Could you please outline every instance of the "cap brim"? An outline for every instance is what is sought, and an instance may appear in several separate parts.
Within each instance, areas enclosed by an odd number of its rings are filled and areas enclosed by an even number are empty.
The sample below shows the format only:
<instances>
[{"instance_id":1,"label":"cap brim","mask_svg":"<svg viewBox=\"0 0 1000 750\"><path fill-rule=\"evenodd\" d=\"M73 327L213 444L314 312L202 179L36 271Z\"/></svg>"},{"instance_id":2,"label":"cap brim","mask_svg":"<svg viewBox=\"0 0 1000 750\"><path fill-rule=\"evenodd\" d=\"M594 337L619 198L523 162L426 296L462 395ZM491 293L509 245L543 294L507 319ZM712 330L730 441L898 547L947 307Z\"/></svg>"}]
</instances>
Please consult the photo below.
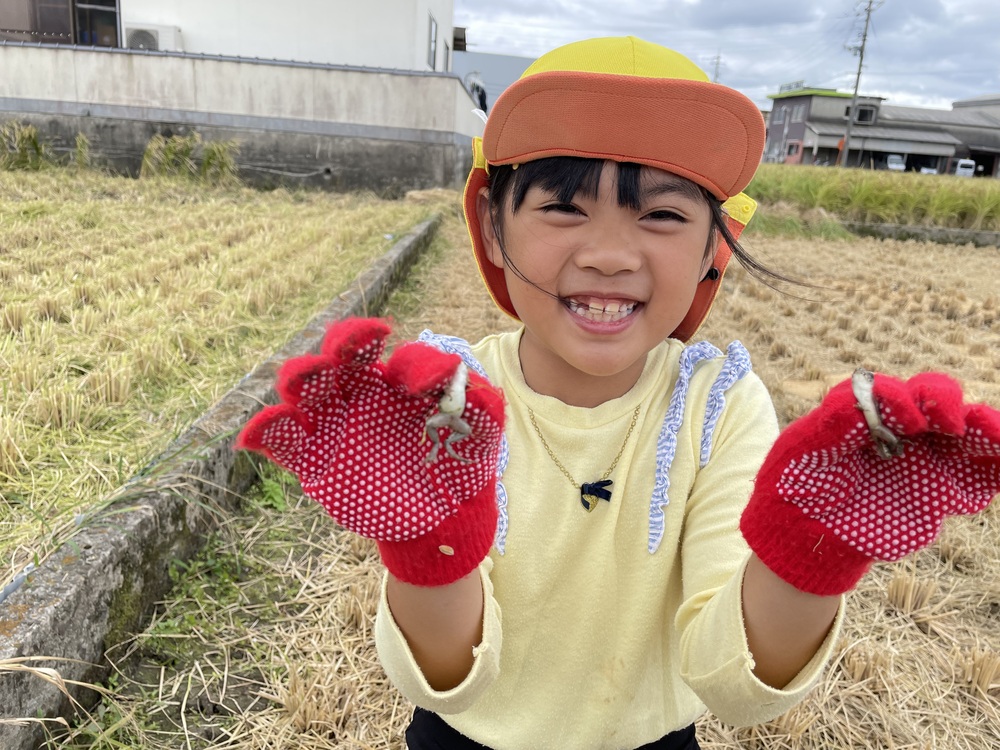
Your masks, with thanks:
<instances>
[{"instance_id":1,"label":"cap brim","mask_svg":"<svg viewBox=\"0 0 1000 750\"><path fill-rule=\"evenodd\" d=\"M722 85L701 81L580 72L548 71L525 77L512 84L496 101L484 131L483 149L489 164L513 164L559 155L640 163L675 173L703 186L722 201L742 191L753 177L763 152L765 129L759 109L745 95ZM606 150L613 143L615 152Z\"/></svg>"}]
</instances>

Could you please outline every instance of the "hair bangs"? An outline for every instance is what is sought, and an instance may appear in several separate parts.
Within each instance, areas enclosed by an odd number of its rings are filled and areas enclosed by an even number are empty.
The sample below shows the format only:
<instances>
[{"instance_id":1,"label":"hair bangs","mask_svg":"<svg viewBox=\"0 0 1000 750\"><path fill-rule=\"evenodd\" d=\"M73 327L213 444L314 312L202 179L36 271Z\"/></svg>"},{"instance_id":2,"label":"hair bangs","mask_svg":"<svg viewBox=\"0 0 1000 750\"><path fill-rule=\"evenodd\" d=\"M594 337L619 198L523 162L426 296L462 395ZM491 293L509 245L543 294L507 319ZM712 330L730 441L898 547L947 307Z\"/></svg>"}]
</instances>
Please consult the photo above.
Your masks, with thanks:
<instances>
[{"instance_id":1,"label":"hair bangs","mask_svg":"<svg viewBox=\"0 0 1000 750\"><path fill-rule=\"evenodd\" d=\"M514 212L519 209L528 191L535 186L555 196L559 201L570 203L579 192L590 198L596 198L599 192L601 177L605 161L578 157L551 157L520 164L516 168L507 166L497 169L504 170L494 177L494 188L498 177L501 182L510 181L511 207ZM635 210L641 210L643 169L642 165L627 162L617 164L617 180L616 193L619 206ZM698 188L692 184L693 190L697 192Z\"/></svg>"}]
</instances>

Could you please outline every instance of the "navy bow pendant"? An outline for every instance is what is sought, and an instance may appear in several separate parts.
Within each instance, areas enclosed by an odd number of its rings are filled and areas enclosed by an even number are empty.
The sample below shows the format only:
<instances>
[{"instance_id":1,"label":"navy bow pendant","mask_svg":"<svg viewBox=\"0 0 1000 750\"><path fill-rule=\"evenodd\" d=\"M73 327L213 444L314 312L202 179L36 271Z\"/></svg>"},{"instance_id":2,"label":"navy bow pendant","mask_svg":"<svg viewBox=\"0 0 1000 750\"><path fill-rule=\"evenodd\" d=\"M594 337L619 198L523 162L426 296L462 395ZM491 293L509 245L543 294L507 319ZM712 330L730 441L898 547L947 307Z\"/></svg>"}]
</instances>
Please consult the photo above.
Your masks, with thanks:
<instances>
[{"instance_id":1,"label":"navy bow pendant","mask_svg":"<svg viewBox=\"0 0 1000 750\"><path fill-rule=\"evenodd\" d=\"M581 502L584 508L589 512L593 511L599 500L611 501L611 491L605 488L612 486L613 482L609 478L592 483L584 483L581 487Z\"/></svg>"}]
</instances>

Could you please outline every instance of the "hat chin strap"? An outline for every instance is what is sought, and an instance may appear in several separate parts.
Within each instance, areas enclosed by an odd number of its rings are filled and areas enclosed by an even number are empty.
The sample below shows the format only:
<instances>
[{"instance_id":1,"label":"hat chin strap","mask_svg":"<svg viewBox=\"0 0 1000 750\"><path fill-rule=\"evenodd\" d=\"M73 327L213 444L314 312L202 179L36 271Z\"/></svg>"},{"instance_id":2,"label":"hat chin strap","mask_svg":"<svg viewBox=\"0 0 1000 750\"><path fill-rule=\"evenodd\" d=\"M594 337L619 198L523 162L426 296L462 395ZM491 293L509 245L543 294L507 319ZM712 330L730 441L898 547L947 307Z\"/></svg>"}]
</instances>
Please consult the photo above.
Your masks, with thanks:
<instances>
[{"instance_id":1,"label":"hat chin strap","mask_svg":"<svg viewBox=\"0 0 1000 750\"><path fill-rule=\"evenodd\" d=\"M687 313L675 330L671 333L670 337L685 342L689 341L695 334L709 313L722 282L723 277L732 255L731 249L724 239L720 238L719 245L711 266L697 287L694 298Z\"/></svg>"},{"instance_id":2,"label":"hat chin strap","mask_svg":"<svg viewBox=\"0 0 1000 750\"><path fill-rule=\"evenodd\" d=\"M724 239L720 238L719 246L713 259L712 265L698 286L694 299L686 315L670 337L686 342L692 339L710 312L722 283L725 272L732 257L732 249ZM724 202L722 207L725 215L727 227L736 241L756 211L757 203L747 195L740 193Z\"/></svg>"},{"instance_id":3,"label":"hat chin strap","mask_svg":"<svg viewBox=\"0 0 1000 750\"><path fill-rule=\"evenodd\" d=\"M482 237L482 232L477 209L478 196L482 188L489 186L489 176L485 167L476 166L471 170L466 184L463 201L463 208L468 232L480 275L495 304L505 313L516 320L519 320L509 296L503 269L494 265L487 254ZM479 139L474 139L474 145L478 145Z\"/></svg>"}]
</instances>

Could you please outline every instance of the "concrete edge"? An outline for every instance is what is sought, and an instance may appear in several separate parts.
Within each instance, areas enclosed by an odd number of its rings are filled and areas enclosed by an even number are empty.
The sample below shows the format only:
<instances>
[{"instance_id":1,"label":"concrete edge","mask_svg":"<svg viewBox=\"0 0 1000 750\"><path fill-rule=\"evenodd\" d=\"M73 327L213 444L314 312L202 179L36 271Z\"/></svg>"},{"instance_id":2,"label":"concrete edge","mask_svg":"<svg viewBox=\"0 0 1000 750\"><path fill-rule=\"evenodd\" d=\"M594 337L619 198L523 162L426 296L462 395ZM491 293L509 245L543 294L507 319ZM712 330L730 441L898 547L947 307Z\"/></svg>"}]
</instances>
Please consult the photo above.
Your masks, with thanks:
<instances>
[{"instance_id":1,"label":"concrete edge","mask_svg":"<svg viewBox=\"0 0 1000 750\"><path fill-rule=\"evenodd\" d=\"M28 575L0 606L0 661L30 658L30 666L56 670L64 680L98 684L107 675L107 667L101 664L106 643L116 643L141 628L170 589L169 571L172 561L193 557L222 518L236 509L239 496L256 481L255 463L248 455L232 450L237 431L255 412L278 399L272 387L277 369L289 357L317 350L328 325L345 317L375 315L433 238L442 218L438 214L419 225L367 269L343 293L282 348L241 380L138 476L130 481L113 503L89 519L73 537ZM0 746L7 750L33 750L46 739L39 723L14 723L23 718L73 717L70 701L54 686L29 672L0 670ZM73 698L89 708L98 700L96 693L66 683Z\"/></svg>"},{"instance_id":2,"label":"concrete edge","mask_svg":"<svg viewBox=\"0 0 1000 750\"><path fill-rule=\"evenodd\" d=\"M977 230L911 225L887 224L869 224L858 222L842 222L846 229L857 235L904 240L911 239L948 244L973 244L980 247L1000 246L1000 232Z\"/></svg>"}]
</instances>

